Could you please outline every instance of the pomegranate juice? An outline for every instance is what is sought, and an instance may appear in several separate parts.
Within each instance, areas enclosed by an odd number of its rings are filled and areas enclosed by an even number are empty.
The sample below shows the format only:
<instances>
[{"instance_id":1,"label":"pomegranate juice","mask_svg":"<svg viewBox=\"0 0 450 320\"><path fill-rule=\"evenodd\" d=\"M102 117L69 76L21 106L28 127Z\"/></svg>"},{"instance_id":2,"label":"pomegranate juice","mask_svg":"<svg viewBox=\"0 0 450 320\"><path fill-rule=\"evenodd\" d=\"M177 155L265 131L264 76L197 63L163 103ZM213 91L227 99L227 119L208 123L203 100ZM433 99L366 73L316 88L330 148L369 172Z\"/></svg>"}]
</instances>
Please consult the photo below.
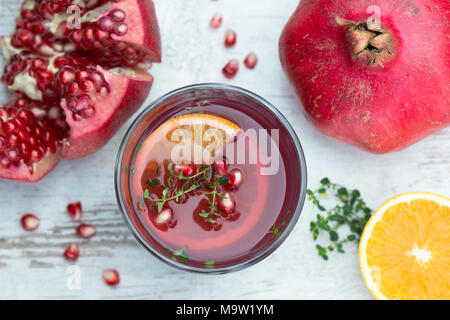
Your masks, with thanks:
<instances>
[{"instance_id":1,"label":"pomegranate juice","mask_svg":"<svg viewBox=\"0 0 450 320\"><path fill-rule=\"evenodd\" d=\"M275 136L269 128L274 128L267 115L255 113L249 108L234 102L231 106L223 100L173 108L151 123L137 145L133 155L129 171L129 189L136 218L142 229L138 232L148 234L152 242L152 246L165 255L178 262L207 268L222 267L235 264L257 254L271 245L281 233L290 220L295 207L300 183L296 177L299 173L298 163L290 166L289 156L293 148L287 148L289 138L288 133L282 130ZM244 149L237 150L235 146L240 140L236 137L225 142L224 149L235 149L234 158L227 154L218 154L211 163L175 163L171 151L165 140L168 131L160 135L155 133L162 127L189 119L182 124L183 128L189 127L189 122L195 123L197 118L211 126L215 125L227 128L239 128L240 135L250 130L254 132L267 131L268 139L263 142L245 138ZM278 165L274 171L267 174L268 160L260 155L262 149L270 154L272 160ZM258 157L251 157L256 150Z\"/></svg>"}]
</instances>

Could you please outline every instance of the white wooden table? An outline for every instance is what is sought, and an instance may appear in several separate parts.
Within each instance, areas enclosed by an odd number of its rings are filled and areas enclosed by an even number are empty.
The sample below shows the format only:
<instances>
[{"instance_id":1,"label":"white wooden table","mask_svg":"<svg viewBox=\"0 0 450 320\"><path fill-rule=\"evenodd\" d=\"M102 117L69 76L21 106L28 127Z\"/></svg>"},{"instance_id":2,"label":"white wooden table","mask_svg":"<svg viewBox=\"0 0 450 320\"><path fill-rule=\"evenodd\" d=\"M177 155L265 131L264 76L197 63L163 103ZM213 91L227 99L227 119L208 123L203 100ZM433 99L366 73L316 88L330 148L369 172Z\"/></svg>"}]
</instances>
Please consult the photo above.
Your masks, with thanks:
<instances>
[{"instance_id":1,"label":"white wooden table","mask_svg":"<svg viewBox=\"0 0 450 320\"><path fill-rule=\"evenodd\" d=\"M356 246L348 246L346 254L333 254L326 263L316 253L309 229L309 223L318 212L308 203L294 231L284 244L270 257L253 267L233 274L218 276L205 276L178 271L158 261L138 244L124 223L116 205L113 176L116 153L127 124L108 144L93 156L77 161L63 162L44 180L38 184L28 185L0 180L0 298L87 299L95 298L146 299L365 299L372 298L360 275ZM298 102L281 69L278 57L278 39L284 24L297 6L298 0L155 0L163 40L163 63L151 69L156 81L146 103L178 87L201 82L225 82L244 87L265 97L281 110L294 127L303 145L308 163L310 187L315 188L325 174L335 181L351 187L358 187L370 206L375 208L388 198L402 192L421 190L450 195L450 127L402 152L382 156L372 155L322 136L305 120ZM84 221L98 226L98 234L89 241L80 241L74 230L76 225L70 221L65 208L68 202L82 200L84 208ZM81 256L77 263L81 272L81 290L71 290L66 286L68 264L61 256L67 244L73 241L81 242ZM242 61L249 51L255 51L261 61L253 72L243 68L233 80L229 81L221 75L221 68L232 57ZM12 30L14 17L19 13L19 0L0 0L0 31L7 34ZM33 212L41 218L41 227L35 233L26 233L19 225L20 216L26 212ZM114 289L105 285L101 278L102 269L118 268L122 279L120 286ZM233 49L225 49L222 43L226 28L234 28L238 34L238 43ZM209 28L209 20L216 11L224 14L224 26L216 32ZM5 102L8 96L2 86L1 101Z\"/></svg>"}]
</instances>

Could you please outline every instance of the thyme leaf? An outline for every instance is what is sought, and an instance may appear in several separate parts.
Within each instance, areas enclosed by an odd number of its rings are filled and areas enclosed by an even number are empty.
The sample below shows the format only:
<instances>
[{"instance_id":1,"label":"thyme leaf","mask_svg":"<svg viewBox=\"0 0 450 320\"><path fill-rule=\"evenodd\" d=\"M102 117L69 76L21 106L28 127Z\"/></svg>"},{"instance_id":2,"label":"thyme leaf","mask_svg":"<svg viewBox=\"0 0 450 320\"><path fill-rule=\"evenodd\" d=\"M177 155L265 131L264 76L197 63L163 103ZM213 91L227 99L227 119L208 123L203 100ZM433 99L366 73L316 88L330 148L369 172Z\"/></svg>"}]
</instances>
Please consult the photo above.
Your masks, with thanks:
<instances>
[{"instance_id":1,"label":"thyme leaf","mask_svg":"<svg viewBox=\"0 0 450 320\"><path fill-rule=\"evenodd\" d=\"M344 253L343 247L346 243L351 242L359 243L363 230L373 211L367 206L358 190L351 190L341 185L333 183L327 178L323 178L320 182L320 187L315 191L307 190L308 199L319 211L316 216L316 220L310 222L310 229L314 240L318 240L320 233L327 233L330 243L327 245L316 245L317 252L324 260L328 260L329 253L336 250L337 252ZM330 195L336 199L337 203L334 207L327 209L323 203L324 199L330 197ZM346 227L347 231L346 236L340 233L342 227Z\"/></svg>"}]
</instances>

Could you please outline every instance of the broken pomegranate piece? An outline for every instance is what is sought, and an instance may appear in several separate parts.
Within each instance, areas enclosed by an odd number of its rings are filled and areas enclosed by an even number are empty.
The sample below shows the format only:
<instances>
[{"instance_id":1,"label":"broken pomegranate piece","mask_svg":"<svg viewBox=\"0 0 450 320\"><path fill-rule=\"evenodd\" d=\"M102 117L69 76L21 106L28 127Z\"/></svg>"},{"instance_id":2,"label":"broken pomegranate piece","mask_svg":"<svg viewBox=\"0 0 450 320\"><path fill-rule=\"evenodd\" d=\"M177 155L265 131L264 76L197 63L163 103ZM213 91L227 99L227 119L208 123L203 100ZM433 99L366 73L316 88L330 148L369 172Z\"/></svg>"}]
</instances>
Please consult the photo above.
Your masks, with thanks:
<instances>
[{"instance_id":1,"label":"broken pomegranate piece","mask_svg":"<svg viewBox=\"0 0 450 320\"><path fill-rule=\"evenodd\" d=\"M62 123L63 127L58 126L58 118L51 119L50 112L39 108L39 105L25 97L17 96L9 101L3 108L0 108L0 177L22 181L35 182L54 168L59 161L61 155L62 149L61 141L65 138L66 132L65 123Z\"/></svg>"},{"instance_id":2,"label":"broken pomegranate piece","mask_svg":"<svg viewBox=\"0 0 450 320\"><path fill-rule=\"evenodd\" d=\"M40 221L38 217L33 214L28 213L28 214L23 215L22 219L21 217L21 222L23 229L30 232L35 230L39 227L40 223Z\"/></svg>"},{"instance_id":3,"label":"broken pomegranate piece","mask_svg":"<svg viewBox=\"0 0 450 320\"><path fill-rule=\"evenodd\" d=\"M0 45L6 62L2 80L16 96L0 110L0 177L27 182L39 181L54 168L61 158L74 159L89 155L103 146L140 106L148 95L154 78L144 70L150 69L153 62L160 62L161 54L159 30L152 0L25 0L20 16L16 21L16 28L11 37L0 37ZM79 26L74 29L72 10L74 5L78 6L80 15Z\"/></svg>"}]
</instances>

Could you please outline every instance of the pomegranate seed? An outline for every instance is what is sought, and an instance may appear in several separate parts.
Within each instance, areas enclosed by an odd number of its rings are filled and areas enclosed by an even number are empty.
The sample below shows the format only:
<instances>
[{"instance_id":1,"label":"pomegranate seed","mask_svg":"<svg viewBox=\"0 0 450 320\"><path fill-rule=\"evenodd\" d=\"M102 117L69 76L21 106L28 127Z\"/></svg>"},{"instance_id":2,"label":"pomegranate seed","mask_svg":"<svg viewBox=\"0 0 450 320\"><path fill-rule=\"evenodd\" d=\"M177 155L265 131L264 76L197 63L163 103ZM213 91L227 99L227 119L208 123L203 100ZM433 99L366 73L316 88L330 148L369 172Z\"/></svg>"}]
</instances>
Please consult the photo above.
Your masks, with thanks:
<instances>
[{"instance_id":1,"label":"pomegranate seed","mask_svg":"<svg viewBox=\"0 0 450 320\"><path fill-rule=\"evenodd\" d=\"M108 16L107 16L100 18L99 24L102 30L107 31L111 31L114 27L114 22L112 18Z\"/></svg>"},{"instance_id":2,"label":"pomegranate seed","mask_svg":"<svg viewBox=\"0 0 450 320\"><path fill-rule=\"evenodd\" d=\"M232 214L235 209L235 200L231 194L231 193L228 192L224 194L224 198L220 198L219 205L220 209L224 212L228 214Z\"/></svg>"},{"instance_id":3,"label":"pomegranate seed","mask_svg":"<svg viewBox=\"0 0 450 320\"><path fill-rule=\"evenodd\" d=\"M248 54L244 61L245 66L250 69L254 69L258 61L258 59L255 53L251 52L253 53Z\"/></svg>"},{"instance_id":4,"label":"pomegranate seed","mask_svg":"<svg viewBox=\"0 0 450 320\"><path fill-rule=\"evenodd\" d=\"M168 208L165 208L158 214L155 220L156 223L160 225L165 225L169 224L173 217L173 213L172 209Z\"/></svg>"},{"instance_id":5,"label":"pomegranate seed","mask_svg":"<svg viewBox=\"0 0 450 320\"><path fill-rule=\"evenodd\" d=\"M45 71L37 74L37 79L39 84L43 85L47 85L50 84L53 79L53 73L49 71Z\"/></svg>"},{"instance_id":6,"label":"pomegranate seed","mask_svg":"<svg viewBox=\"0 0 450 320\"><path fill-rule=\"evenodd\" d=\"M119 9L115 9L109 13L109 16L113 18L114 20L118 22L122 22L124 21L126 17L126 14L123 10Z\"/></svg>"},{"instance_id":7,"label":"pomegranate seed","mask_svg":"<svg viewBox=\"0 0 450 320\"><path fill-rule=\"evenodd\" d=\"M31 32L27 30L20 30L15 36L13 40L18 40L16 41L14 41L16 46L23 46L29 43L33 36ZM18 43L16 42L18 41Z\"/></svg>"},{"instance_id":8,"label":"pomegranate seed","mask_svg":"<svg viewBox=\"0 0 450 320\"><path fill-rule=\"evenodd\" d=\"M9 148L6 152L7 157L8 157L11 162L14 163L18 161L20 157L20 153L18 149L16 148Z\"/></svg>"},{"instance_id":9,"label":"pomegranate seed","mask_svg":"<svg viewBox=\"0 0 450 320\"><path fill-rule=\"evenodd\" d=\"M83 116L79 113L73 113L72 117L74 121L79 121L83 120Z\"/></svg>"},{"instance_id":10,"label":"pomegranate seed","mask_svg":"<svg viewBox=\"0 0 450 320\"><path fill-rule=\"evenodd\" d=\"M71 82L75 79L75 75L72 71L68 70L63 70L60 74L60 79L61 83L66 84Z\"/></svg>"},{"instance_id":11,"label":"pomegranate seed","mask_svg":"<svg viewBox=\"0 0 450 320\"><path fill-rule=\"evenodd\" d=\"M226 78L230 79L234 77L238 71L239 69L239 62L235 59L233 59L229 61L222 70L222 72Z\"/></svg>"},{"instance_id":12,"label":"pomegranate seed","mask_svg":"<svg viewBox=\"0 0 450 320\"><path fill-rule=\"evenodd\" d=\"M81 202L75 202L77 203L72 203L67 206L67 210L69 214L73 221L77 222L81 221L82 213L82 207Z\"/></svg>"},{"instance_id":13,"label":"pomegranate seed","mask_svg":"<svg viewBox=\"0 0 450 320\"><path fill-rule=\"evenodd\" d=\"M87 79L89 77L89 73L85 70L81 70L76 72L76 79L79 81Z\"/></svg>"},{"instance_id":14,"label":"pomegranate seed","mask_svg":"<svg viewBox=\"0 0 450 320\"><path fill-rule=\"evenodd\" d=\"M26 142L22 142L20 148L23 154L27 155L30 154L31 150L31 148L30 144ZM1 146L0 148L1 150Z\"/></svg>"},{"instance_id":15,"label":"pomegranate seed","mask_svg":"<svg viewBox=\"0 0 450 320\"><path fill-rule=\"evenodd\" d=\"M216 160L213 164L213 168L214 172L218 173L219 175L224 176L227 174L228 166L226 158L224 156L224 158L220 160Z\"/></svg>"},{"instance_id":16,"label":"pomegranate seed","mask_svg":"<svg viewBox=\"0 0 450 320\"><path fill-rule=\"evenodd\" d=\"M222 14L218 13L216 13L211 19L210 24L211 28L216 29L220 28L222 24L223 18L222 19Z\"/></svg>"},{"instance_id":17,"label":"pomegranate seed","mask_svg":"<svg viewBox=\"0 0 450 320\"><path fill-rule=\"evenodd\" d=\"M122 51L122 52L126 58L130 59L134 58L137 54L135 49L132 47L127 47L127 48Z\"/></svg>"},{"instance_id":18,"label":"pomegranate seed","mask_svg":"<svg viewBox=\"0 0 450 320\"><path fill-rule=\"evenodd\" d=\"M242 172L238 169L233 169L227 176L229 179L228 183L226 185L227 188L231 190L235 190L239 188L243 181L243 179Z\"/></svg>"},{"instance_id":19,"label":"pomegranate seed","mask_svg":"<svg viewBox=\"0 0 450 320\"><path fill-rule=\"evenodd\" d=\"M12 121L8 121L3 124L3 130L6 132L10 132L18 129L16 124L13 122Z\"/></svg>"},{"instance_id":20,"label":"pomegranate seed","mask_svg":"<svg viewBox=\"0 0 450 320\"><path fill-rule=\"evenodd\" d=\"M81 83L81 89L85 92L93 92L96 88L95 89L95 84L90 80L86 80Z\"/></svg>"},{"instance_id":21,"label":"pomegranate seed","mask_svg":"<svg viewBox=\"0 0 450 320\"><path fill-rule=\"evenodd\" d=\"M43 156L43 152L42 154L41 150L37 149L33 149L33 151L31 153L31 159L33 162L37 162L41 160ZM31 142L31 139L30 140Z\"/></svg>"},{"instance_id":22,"label":"pomegranate seed","mask_svg":"<svg viewBox=\"0 0 450 320\"><path fill-rule=\"evenodd\" d=\"M23 215L21 219L21 223L24 230L28 231L32 231L36 230L39 226L40 225L40 221L39 218L32 214L28 213L28 214Z\"/></svg>"},{"instance_id":23,"label":"pomegranate seed","mask_svg":"<svg viewBox=\"0 0 450 320\"><path fill-rule=\"evenodd\" d=\"M66 260L71 261L75 261L78 259L80 251L79 248L78 244L72 243L66 249L63 255Z\"/></svg>"},{"instance_id":24,"label":"pomegranate seed","mask_svg":"<svg viewBox=\"0 0 450 320\"><path fill-rule=\"evenodd\" d=\"M225 38L225 46L227 47L231 47L235 45L237 40L237 36L235 31L230 29L226 31Z\"/></svg>"},{"instance_id":25,"label":"pomegranate seed","mask_svg":"<svg viewBox=\"0 0 450 320\"><path fill-rule=\"evenodd\" d=\"M119 284L120 282L120 277L118 271L115 269L108 269L103 272L102 276L106 284L113 287Z\"/></svg>"},{"instance_id":26,"label":"pomegranate seed","mask_svg":"<svg viewBox=\"0 0 450 320\"><path fill-rule=\"evenodd\" d=\"M72 42L77 44L81 42L82 36L82 31L80 30L76 30L70 34L69 37L69 38Z\"/></svg>"},{"instance_id":27,"label":"pomegranate seed","mask_svg":"<svg viewBox=\"0 0 450 320\"><path fill-rule=\"evenodd\" d=\"M175 168L175 172L180 173L182 173L184 177L191 177L196 174L196 168L190 165L175 165L174 170Z\"/></svg>"},{"instance_id":28,"label":"pomegranate seed","mask_svg":"<svg viewBox=\"0 0 450 320\"><path fill-rule=\"evenodd\" d=\"M128 31L128 25L123 23L124 24L121 24L115 27L114 32L116 35L120 36L124 36Z\"/></svg>"},{"instance_id":29,"label":"pomegranate seed","mask_svg":"<svg viewBox=\"0 0 450 320\"><path fill-rule=\"evenodd\" d=\"M95 30L95 36L98 40L103 41L108 39L110 35L111 34L107 31L99 30Z\"/></svg>"},{"instance_id":30,"label":"pomegranate seed","mask_svg":"<svg viewBox=\"0 0 450 320\"><path fill-rule=\"evenodd\" d=\"M83 238L86 239L93 237L96 233L96 229L94 226L86 224L80 224L82 225L78 226L76 230L78 235Z\"/></svg>"},{"instance_id":31,"label":"pomegranate seed","mask_svg":"<svg viewBox=\"0 0 450 320\"><path fill-rule=\"evenodd\" d=\"M33 11L31 10L25 9L21 11L21 17L24 19L28 19L33 17Z\"/></svg>"},{"instance_id":32,"label":"pomegranate seed","mask_svg":"<svg viewBox=\"0 0 450 320\"><path fill-rule=\"evenodd\" d=\"M100 97L104 98L109 95L110 89L108 87L104 86L99 90L99 93Z\"/></svg>"},{"instance_id":33,"label":"pomegranate seed","mask_svg":"<svg viewBox=\"0 0 450 320\"><path fill-rule=\"evenodd\" d=\"M84 38L89 41L93 41L94 39L94 30L90 28L86 28L88 29L84 29L82 33Z\"/></svg>"},{"instance_id":34,"label":"pomegranate seed","mask_svg":"<svg viewBox=\"0 0 450 320\"><path fill-rule=\"evenodd\" d=\"M32 68L44 70L46 70L47 66L47 62L43 59L39 58L36 58L32 63Z\"/></svg>"},{"instance_id":35,"label":"pomegranate seed","mask_svg":"<svg viewBox=\"0 0 450 320\"><path fill-rule=\"evenodd\" d=\"M19 138L18 134L12 132L8 134L7 139L8 143L12 145L15 145L19 143L20 142L20 138Z\"/></svg>"},{"instance_id":36,"label":"pomegranate seed","mask_svg":"<svg viewBox=\"0 0 450 320\"><path fill-rule=\"evenodd\" d=\"M80 90L79 86L77 82L73 82L68 85L68 90L67 88L68 93L72 94L72 95L76 94L80 92Z\"/></svg>"}]
</instances>

